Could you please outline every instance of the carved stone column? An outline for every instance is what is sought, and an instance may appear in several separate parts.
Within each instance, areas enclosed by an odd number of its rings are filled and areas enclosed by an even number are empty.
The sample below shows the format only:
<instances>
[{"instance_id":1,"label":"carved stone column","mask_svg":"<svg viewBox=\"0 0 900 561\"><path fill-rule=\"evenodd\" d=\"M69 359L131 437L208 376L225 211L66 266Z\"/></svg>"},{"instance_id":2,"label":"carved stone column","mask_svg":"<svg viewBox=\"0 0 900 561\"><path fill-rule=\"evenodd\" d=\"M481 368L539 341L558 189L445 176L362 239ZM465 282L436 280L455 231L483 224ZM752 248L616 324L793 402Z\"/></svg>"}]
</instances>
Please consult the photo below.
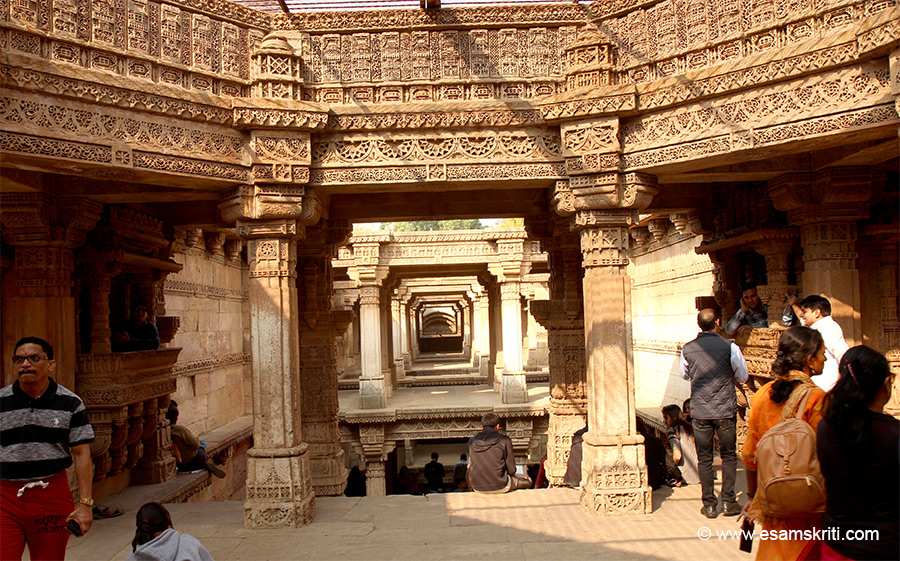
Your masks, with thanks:
<instances>
[{"instance_id":1,"label":"carved stone column","mask_svg":"<svg viewBox=\"0 0 900 561\"><path fill-rule=\"evenodd\" d=\"M401 357L403 361L404 372L411 369L410 350L409 308L405 293L401 293L400 306L400 329Z\"/></svg>"},{"instance_id":2,"label":"carved stone column","mask_svg":"<svg viewBox=\"0 0 900 561\"><path fill-rule=\"evenodd\" d=\"M900 253L898 247L900 236L895 224L891 225L875 225L866 227L861 234L865 236L871 250L868 255L876 258L877 279L867 285L871 287L877 287L879 298L876 305L879 313L868 322L874 329L870 329L871 339L865 343L884 353L894 374L900 374L900 301L898 297L900 293ZM890 400L884 407L884 413L900 418L900 378L896 376ZM869 310L875 307L870 303Z\"/></svg>"},{"instance_id":3,"label":"carved stone column","mask_svg":"<svg viewBox=\"0 0 900 561\"><path fill-rule=\"evenodd\" d=\"M315 512L315 500L312 492L308 445L302 441L299 360L298 310L296 280L297 238L300 233L294 219L238 223L240 236L247 238L250 275L249 299L251 311L252 379L254 422L254 445L248 452L247 500L245 504L245 526L250 527L295 527L311 522Z\"/></svg>"},{"instance_id":4,"label":"carved stone column","mask_svg":"<svg viewBox=\"0 0 900 561\"><path fill-rule=\"evenodd\" d=\"M788 285L788 276L791 253L794 243L794 238L788 239L768 239L757 245L754 250L765 257L766 265L767 285L758 287L758 293L762 301L768 305L768 321L770 326L780 322L786 296L790 292L795 292L797 287Z\"/></svg>"},{"instance_id":5,"label":"carved stone column","mask_svg":"<svg viewBox=\"0 0 900 561\"><path fill-rule=\"evenodd\" d=\"M500 389L502 402L506 404L527 402L527 392L522 357L522 346L521 303L520 282L505 282L500 285L501 301L501 319L504 356L504 365Z\"/></svg>"},{"instance_id":6,"label":"carved stone column","mask_svg":"<svg viewBox=\"0 0 900 561\"><path fill-rule=\"evenodd\" d=\"M555 229L540 238L544 251L548 252L550 271L550 300L532 302L532 313L537 321L546 328L548 333L550 392L550 414L548 434L546 470L551 485L561 485L566 471L573 435L587 424L587 403L585 357L585 339L583 313L581 254L578 234L568 231L569 220L559 220ZM528 234L533 235L531 227Z\"/></svg>"},{"instance_id":7,"label":"carved stone column","mask_svg":"<svg viewBox=\"0 0 900 561\"><path fill-rule=\"evenodd\" d=\"M473 344L477 350L479 374L482 376L487 376L489 371L491 353L490 350L490 339L489 306L487 292L483 290L476 294L473 307L475 316L473 332Z\"/></svg>"},{"instance_id":8,"label":"carved stone column","mask_svg":"<svg viewBox=\"0 0 900 561\"><path fill-rule=\"evenodd\" d=\"M581 235L580 244L583 257L584 277L583 281L587 384L591 391L588 397L588 419L589 430L584 439L582 473L583 492L582 503L591 511L609 514L643 514L652 511L651 491L648 483L642 436L636 433L633 352L631 318L631 292L630 279L626 274L628 242L628 228L634 221L634 210L582 210L575 216Z\"/></svg>"},{"instance_id":9,"label":"carved stone column","mask_svg":"<svg viewBox=\"0 0 900 561\"><path fill-rule=\"evenodd\" d=\"M316 496L339 495L344 491L347 476L338 425L338 381L335 339L346 331L353 318L352 310L332 310L333 282L332 259L336 254L335 247L346 239L350 232L350 223L329 221L322 227L307 230L306 240L298 246L298 283L302 288L299 299L300 321L299 338L300 350L299 354L301 387L302 431L304 440L309 446L312 485Z\"/></svg>"},{"instance_id":10,"label":"carved stone column","mask_svg":"<svg viewBox=\"0 0 900 561\"><path fill-rule=\"evenodd\" d=\"M296 527L309 523L315 515L315 496L312 488L309 445L302 440L302 380L300 374L299 298L297 282L298 241L304 237L306 225L316 224L327 212L328 199L313 189L291 183L302 179L304 168L299 166L285 166L292 171L285 184L240 186L224 194L219 206L226 221L237 223L236 233L247 241L251 346L251 377L254 445L248 452L247 477L247 499L244 506L245 525L249 528ZM258 159L274 150L304 150L308 156L308 135L294 140L278 137L268 138L260 134L253 137ZM313 290L313 301L320 295Z\"/></svg>"},{"instance_id":11,"label":"carved stone column","mask_svg":"<svg viewBox=\"0 0 900 561\"><path fill-rule=\"evenodd\" d=\"M392 345L392 358L397 380L405 378L405 370L402 352L401 337L402 339L401 325L402 321L401 314L401 300L399 296L391 298L391 323Z\"/></svg>"},{"instance_id":12,"label":"carved stone column","mask_svg":"<svg viewBox=\"0 0 900 561\"><path fill-rule=\"evenodd\" d=\"M768 189L776 209L788 212L789 223L800 226L804 270L802 277L804 295L820 294L829 299L832 305L832 316L842 327L845 339L850 346L863 342L860 313L859 274L856 262L857 221L869 218L869 202L875 190L872 167L856 167L828 168L815 173L787 174L770 181Z\"/></svg>"},{"instance_id":13,"label":"carved stone column","mask_svg":"<svg viewBox=\"0 0 900 561\"><path fill-rule=\"evenodd\" d=\"M361 373L359 382L360 400L360 407L364 409L379 409L386 407L387 391L385 385L385 378L381 368L381 319L379 295L381 291L377 285L365 285L360 288Z\"/></svg>"},{"instance_id":14,"label":"carved stone column","mask_svg":"<svg viewBox=\"0 0 900 561\"><path fill-rule=\"evenodd\" d=\"M94 228L101 214L102 206L94 202L76 198L55 198L42 193L3 193L0 208L3 240L15 248L13 277L15 285L11 293L14 300L3 313L3 351L6 356L12 356L14 343L21 337L38 336L53 344L57 365L54 378L65 387L74 389L75 356L78 349L76 338L76 312L72 275L74 268L73 249L85 244L87 232ZM10 369L5 378L10 383L16 378ZM7 360L4 368L11 369L11 363Z\"/></svg>"}]
</instances>

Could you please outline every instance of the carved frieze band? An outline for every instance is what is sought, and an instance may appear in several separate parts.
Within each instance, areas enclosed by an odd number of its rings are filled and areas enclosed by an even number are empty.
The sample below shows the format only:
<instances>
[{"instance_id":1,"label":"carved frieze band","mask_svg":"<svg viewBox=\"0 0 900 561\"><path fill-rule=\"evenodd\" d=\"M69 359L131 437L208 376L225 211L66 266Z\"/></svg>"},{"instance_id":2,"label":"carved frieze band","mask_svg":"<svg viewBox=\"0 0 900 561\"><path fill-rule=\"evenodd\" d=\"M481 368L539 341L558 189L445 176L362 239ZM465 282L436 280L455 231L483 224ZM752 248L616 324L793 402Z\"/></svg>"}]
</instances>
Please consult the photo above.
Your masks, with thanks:
<instances>
[{"instance_id":1,"label":"carved frieze band","mask_svg":"<svg viewBox=\"0 0 900 561\"><path fill-rule=\"evenodd\" d=\"M0 65L0 85L44 92L51 92L55 95L79 99L93 104L108 105L129 109L139 109L145 112L164 114L170 116L174 115L182 119L197 120L221 124L226 124L231 121L232 111L228 108L202 104L180 99L151 94L136 90L117 87L97 82L55 75L47 72L5 65Z\"/></svg>"},{"instance_id":2,"label":"carved frieze band","mask_svg":"<svg viewBox=\"0 0 900 561\"><path fill-rule=\"evenodd\" d=\"M657 340L647 339L641 339L635 338L633 344L633 350L640 351L651 352L661 354L680 355L684 342L678 341Z\"/></svg>"},{"instance_id":3,"label":"carved frieze band","mask_svg":"<svg viewBox=\"0 0 900 561\"><path fill-rule=\"evenodd\" d=\"M558 135L537 130L505 131L434 135L422 137L359 138L343 137L314 143L312 166L323 167L376 163L392 164L428 161L453 161L464 160L501 162L505 160L522 161L534 160L543 161L561 161L560 139Z\"/></svg>"},{"instance_id":4,"label":"carved frieze band","mask_svg":"<svg viewBox=\"0 0 900 561\"><path fill-rule=\"evenodd\" d=\"M317 169L311 170L309 183L313 185L346 184L355 184L460 180L525 179L561 179L565 177L565 165L559 164L478 164L465 165L445 164L417 165L400 167L396 166L377 167L364 169L341 169L331 170Z\"/></svg>"},{"instance_id":5,"label":"carved frieze band","mask_svg":"<svg viewBox=\"0 0 900 561\"><path fill-rule=\"evenodd\" d=\"M538 110L481 110L477 111L442 112L388 113L353 115L330 115L326 129L331 131L346 130L376 130L385 129L389 130L480 127L506 127L543 125L543 118Z\"/></svg>"},{"instance_id":6,"label":"carved frieze band","mask_svg":"<svg viewBox=\"0 0 900 561\"><path fill-rule=\"evenodd\" d=\"M353 30L396 29L400 27L426 28L443 25L462 25L466 26L509 23L514 21L523 24L544 25L561 22L566 22L577 25L585 21L586 15L582 7L563 4L538 6L514 6L510 7L494 6L481 7L477 10L447 8L426 11L409 10L336 11L309 13L301 12L288 15L280 14L272 18L272 26L276 29L319 30Z\"/></svg>"},{"instance_id":7,"label":"carved frieze band","mask_svg":"<svg viewBox=\"0 0 900 561\"><path fill-rule=\"evenodd\" d=\"M251 364L251 357L249 353L233 353L226 355L211 357L188 361L182 361L176 362L173 368L173 373L182 376L186 376L193 375L200 372L213 370L222 367L238 364Z\"/></svg>"},{"instance_id":8,"label":"carved frieze band","mask_svg":"<svg viewBox=\"0 0 900 561\"><path fill-rule=\"evenodd\" d=\"M248 297L247 293L241 290L229 289L219 286L172 279L171 275L165 279L163 286L164 292L168 294L183 294L198 297L203 297L213 299L240 301L246 301Z\"/></svg>"},{"instance_id":9,"label":"carved frieze band","mask_svg":"<svg viewBox=\"0 0 900 561\"><path fill-rule=\"evenodd\" d=\"M885 58L810 77L794 80L773 86L759 88L740 95L720 99L711 103L661 111L624 122L621 131L623 143L628 153L705 138L744 135L755 144L770 142L771 138L756 132L767 127L816 115L860 108L886 102L891 99L890 75Z\"/></svg>"},{"instance_id":10,"label":"carved frieze band","mask_svg":"<svg viewBox=\"0 0 900 561\"><path fill-rule=\"evenodd\" d=\"M201 158L205 157L218 161L239 163L243 155L244 139L242 135L225 129L215 132L193 123L184 123L190 126L177 126L172 119L152 118L142 115L112 114L108 111L99 111L88 105L68 103L55 103L48 98L33 98L25 99L14 93L0 96L0 123L4 123L8 129L39 131L55 136L70 135L74 138L95 140L99 142L123 143L134 149L150 150L180 154L190 153Z\"/></svg>"}]
</instances>

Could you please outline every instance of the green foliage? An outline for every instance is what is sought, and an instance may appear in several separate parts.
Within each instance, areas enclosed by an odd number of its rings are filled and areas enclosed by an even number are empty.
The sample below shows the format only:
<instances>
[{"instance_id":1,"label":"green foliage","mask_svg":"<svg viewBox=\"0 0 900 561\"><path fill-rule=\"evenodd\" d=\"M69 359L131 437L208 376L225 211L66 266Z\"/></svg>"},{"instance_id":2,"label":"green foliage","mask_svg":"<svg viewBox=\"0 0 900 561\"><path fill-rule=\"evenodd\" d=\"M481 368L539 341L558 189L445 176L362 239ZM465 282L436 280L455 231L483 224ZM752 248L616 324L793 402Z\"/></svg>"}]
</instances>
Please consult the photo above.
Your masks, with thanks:
<instances>
[{"instance_id":1,"label":"green foliage","mask_svg":"<svg viewBox=\"0 0 900 561\"><path fill-rule=\"evenodd\" d=\"M504 218L498 223L498 227L524 227L524 217L519 217L517 218Z\"/></svg>"},{"instance_id":2,"label":"green foliage","mask_svg":"<svg viewBox=\"0 0 900 561\"><path fill-rule=\"evenodd\" d=\"M484 229L484 225L477 219L457 219L437 221L433 220L427 221L398 222L392 223L382 223L379 229L397 232L430 231L447 230L455 230Z\"/></svg>"}]
</instances>

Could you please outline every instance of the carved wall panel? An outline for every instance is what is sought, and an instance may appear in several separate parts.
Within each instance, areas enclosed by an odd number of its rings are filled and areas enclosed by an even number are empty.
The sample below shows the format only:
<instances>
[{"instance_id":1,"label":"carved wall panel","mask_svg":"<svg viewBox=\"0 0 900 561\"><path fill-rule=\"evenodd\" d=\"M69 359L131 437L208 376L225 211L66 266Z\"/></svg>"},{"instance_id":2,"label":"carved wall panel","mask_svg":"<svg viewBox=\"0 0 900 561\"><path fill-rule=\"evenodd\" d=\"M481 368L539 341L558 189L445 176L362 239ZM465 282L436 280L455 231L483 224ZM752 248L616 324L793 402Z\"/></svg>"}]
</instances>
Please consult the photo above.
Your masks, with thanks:
<instances>
[{"instance_id":1,"label":"carved wall panel","mask_svg":"<svg viewBox=\"0 0 900 561\"><path fill-rule=\"evenodd\" d=\"M602 33L615 45L618 63L626 68L617 78L618 83L647 82L696 70L727 61L798 44L803 41L827 35L859 24L862 19L882 14L898 5L896 0L860 0L850 3L833 0L666 0L655 4L603 19L599 26ZM862 49L876 38L860 41Z\"/></svg>"},{"instance_id":2,"label":"carved wall panel","mask_svg":"<svg viewBox=\"0 0 900 561\"><path fill-rule=\"evenodd\" d=\"M148 0L35 0L6 4L0 11L0 26L11 28L10 50L75 65L226 96L242 96L247 94L250 52L269 26L269 16L234 3L217 0L161 3Z\"/></svg>"}]
</instances>

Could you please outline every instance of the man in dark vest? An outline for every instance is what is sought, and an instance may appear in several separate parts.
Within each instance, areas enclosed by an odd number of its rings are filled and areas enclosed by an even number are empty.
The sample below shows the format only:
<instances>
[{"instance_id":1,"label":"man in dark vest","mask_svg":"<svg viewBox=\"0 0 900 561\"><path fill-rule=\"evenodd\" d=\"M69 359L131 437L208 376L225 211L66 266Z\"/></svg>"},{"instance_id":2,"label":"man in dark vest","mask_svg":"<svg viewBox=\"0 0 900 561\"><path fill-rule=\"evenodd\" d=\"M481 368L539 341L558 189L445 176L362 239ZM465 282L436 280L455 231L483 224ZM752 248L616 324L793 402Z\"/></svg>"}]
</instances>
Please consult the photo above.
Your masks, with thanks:
<instances>
[{"instance_id":1,"label":"man in dark vest","mask_svg":"<svg viewBox=\"0 0 900 561\"><path fill-rule=\"evenodd\" d=\"M739 346L721 337L716 331L721 322L714 309L704 309L699 312L697 321L702 332L692 341L684 345L681 357L681 376L691 382L690 408L699 464L703 506L700 512L708 518L718 517L718 501L715 495L713 465L714 448L713 440L714 434L718 435L722 464L723 480L722 491L723 513L727 516L739 515L741 508L736 499L734 489L737 462L736 451L736 417L737 407L734 382L744 382L749 378L746 363Z\"/></svg>"}]
</instances>

